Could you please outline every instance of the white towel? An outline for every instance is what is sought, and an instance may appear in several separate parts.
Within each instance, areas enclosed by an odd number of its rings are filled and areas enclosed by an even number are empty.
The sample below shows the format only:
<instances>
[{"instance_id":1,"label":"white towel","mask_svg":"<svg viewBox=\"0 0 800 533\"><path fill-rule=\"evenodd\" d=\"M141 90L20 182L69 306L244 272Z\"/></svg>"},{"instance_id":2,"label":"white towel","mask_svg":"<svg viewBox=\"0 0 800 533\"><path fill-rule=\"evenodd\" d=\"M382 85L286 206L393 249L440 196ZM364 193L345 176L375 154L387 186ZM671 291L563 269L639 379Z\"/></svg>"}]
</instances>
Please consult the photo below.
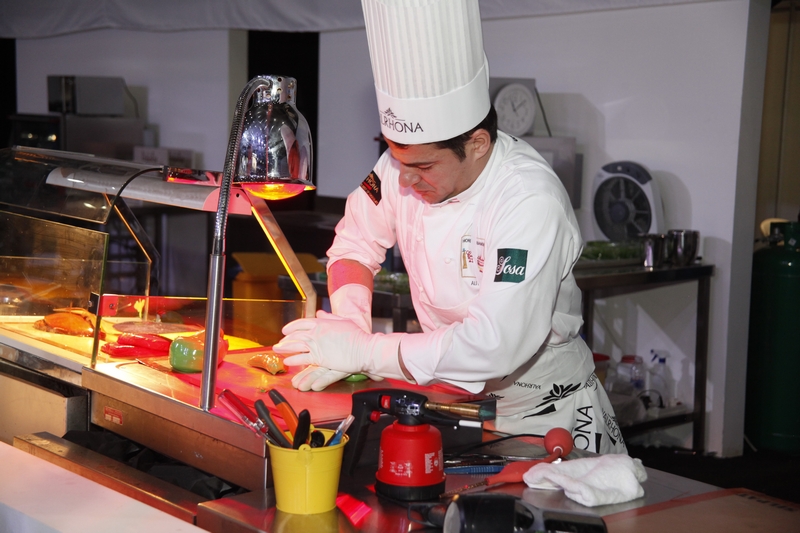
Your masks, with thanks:
<instances>
[{"instance_id":1,"label":"white towel","mask_svg":"<svg viewBox=\"0 0 800 533\"><path fill-rule=\"evenodd\" d=\"M630 501L644 495L644 491L640 483L647 479L647 475L640 459L633 459L623 454L608 454L594 457L567 460L556 464L542 463L535 465L523 475L524 482L531 488L555 490L563 489L567 497L589 507Z\"/></svg>"}]
</instances>

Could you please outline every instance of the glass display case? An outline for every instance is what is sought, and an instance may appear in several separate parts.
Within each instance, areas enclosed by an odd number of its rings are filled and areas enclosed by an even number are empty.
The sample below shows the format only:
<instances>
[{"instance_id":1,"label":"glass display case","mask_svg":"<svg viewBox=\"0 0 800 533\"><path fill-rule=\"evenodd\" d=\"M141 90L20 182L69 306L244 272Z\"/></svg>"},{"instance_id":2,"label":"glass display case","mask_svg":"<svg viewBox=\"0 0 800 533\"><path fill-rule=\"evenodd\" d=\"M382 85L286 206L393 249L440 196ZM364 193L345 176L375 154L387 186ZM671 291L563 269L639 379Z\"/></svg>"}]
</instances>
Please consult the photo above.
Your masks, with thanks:
<instances>
[{"instance_id":1,"label":"glass display case","mask_svg":"<svg viewBox=\"0 0 800 533\"><path fill-rule=\"evenodd\" d=\"M82 389L89 400L82 405L84 421L75 423L75 413L53 415L71 420L66 430L97 424L147 445L154 439L156 450L186 459L171 446L193 450L194 462L207 471L231 472L237 483L254 489L266 485L266 444L220 408L199 409L199 379L206 374L169 351L178 337L195 338L203 345L208 298L161 296L158 291L158 253L126 202L130 199L214 213L220 200L219 172L179 171L59 151L17 147L0 150L0 376L24 374L33 389L41 389L40 374ZM286 323L316 311L316 293L264 201L233 184L229 199L229 213L255 216L297 288L297 299L221 299L220 326L223 337L217 359L222 376L216 385L236 387L252 404L254 392L271 389L280 379L247 363L255 355L267 353ZM0 408L0 427L11 418L34 419L18 402L15 408ZM227 462L233 456L244 466L231 469ZM159 444L159 435L170 435L170 446ZM143 414L138 420L127 415L134 412Z\"/></svg>"},{"instance_id":2,"label":"glass display case","mask_svg":"<svg viewBox=\"0 0 800 533\"><path fill-rule=\"evenodd\" d=\"M158 254L123 197L214 212L218 196L217 174L208 172L166 172L161 168L99 158L87 155L18 147L0 151L0 332L26 344L47 345L42 351L54 351L68 360L90 366L115 359L113 350L107 348L118 341L120 323L130 330L180 334L203 329L206 299L158 296ZM236 342L271 346L280 336L281 326L305 313L309 296L316 297L313 291L301 291L301 300L223 300L222 330ZM263 201L240 192L231 195L231 212L262 217ZM302 271L289 272L294 281L305 275ZM287 245L283 245L282 255L293 255ZM144 322L135 329L130 325L133 321ZM260 225L267 230L269 219Z\"/></svg>"},{"instance_id":3,"label":"glass display case","mask_svg":"<svg viewBox=\"0 0 800 533\"><path fill-rule=\"evenodd\" d=\"M256 491L271 485L266 441L222 405L202 406L208 374L204 365L194 367L190 357L182 360L173 348L179 339L190 339L211 329L207 327L209 298L166 296L158 293L158 255L125 200L133 199L214 213L221 202L218 172L180 172L83 155L38 149L12 148L0 151L0 350L0 378L5 364L23 366L34 372L49 372L44 362L71 372L70 377L59 376L80 387L88 395L84 427L97 426L244 489ZM268 392L277 388L298 412L307 408L316 427L335 427L352 411L352 392L372 387L397 387L422 389L433 402L462 401L473 397L451 386L421 387L405 383L342 380L317 393L299 392L290 383L301 367L270 368L259 361L276 355L268 348L281 337L281 328L289 321L316 313L316 292L264 201L234 183L229 196L229 213L255 216L286 269L298 296L275 299L221 298L221 340L210 388L212 399L227 389L251 409L259 399L271 407ZM446 432L459 442L481 440L481 428L455 426ZM28 418L34 406L8 408ZM0 428L8 414L0 401Z\"/></svg>"}]
</instances>

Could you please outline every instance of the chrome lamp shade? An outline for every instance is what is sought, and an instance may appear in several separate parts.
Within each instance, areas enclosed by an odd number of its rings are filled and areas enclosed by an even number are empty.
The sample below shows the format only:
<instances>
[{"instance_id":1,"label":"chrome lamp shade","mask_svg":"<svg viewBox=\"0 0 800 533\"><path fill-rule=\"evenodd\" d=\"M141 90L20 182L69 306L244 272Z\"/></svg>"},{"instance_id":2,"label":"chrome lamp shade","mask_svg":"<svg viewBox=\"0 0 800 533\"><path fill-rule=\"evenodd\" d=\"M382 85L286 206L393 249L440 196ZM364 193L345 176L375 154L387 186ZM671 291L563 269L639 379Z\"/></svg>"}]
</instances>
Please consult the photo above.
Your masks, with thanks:
<instances>
[{"instance_id":1,"label":"chrome lamp shade","mask_svg":"<svg viewBox=\"0 0 800 533\"><path fill-rule=\"evenodd\" d=\"M308 123L295 106L296 80L281 76L268 76L268 85L259 85L252 97L251 104L245 113L240 137L238 164L234 181L250 192L266 199L280 199L289 197L314 188L310 178L312 166L312 141Z\"/></svg>"}]
</instances>

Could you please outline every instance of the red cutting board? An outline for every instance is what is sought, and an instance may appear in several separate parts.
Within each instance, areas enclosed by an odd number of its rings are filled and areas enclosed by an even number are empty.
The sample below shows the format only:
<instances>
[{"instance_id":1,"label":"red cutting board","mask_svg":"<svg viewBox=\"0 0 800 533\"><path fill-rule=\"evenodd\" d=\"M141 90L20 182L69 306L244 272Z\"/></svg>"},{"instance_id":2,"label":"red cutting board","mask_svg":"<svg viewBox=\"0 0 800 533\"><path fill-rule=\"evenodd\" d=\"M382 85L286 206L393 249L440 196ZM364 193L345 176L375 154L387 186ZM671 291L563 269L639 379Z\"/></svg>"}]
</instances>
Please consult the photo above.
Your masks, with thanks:
<instances>
[{"instance_id":1,"label":"red cutting board","mask_svg":"<svg viewBox=\"0 0 800 533\"><path fill-rule=\"evenodd\" d=\"M224 361L219 365L215 383L217 395L224 389L232 390L246 404L252 406L256 400L262 399L280 425L283 421L268 396L268 391L274 388L280 392L298 413L304 409L308 409L313 423L318 425L333 422L338 423L352 411L352 394L357 391L369 388L400 388L417 391L434 401L448 402L461 401L471 397L466 391L449 385L439 385L424 387L393 380L374 381L370 380L353 383L342 381L336 383L319 392L310 391L300 392L292 386L291 379L303 367L287 367L287 372L274 375L262 369L247 365L247 360L258 352L271 351L267 348L240 350L235 353L228 353ZM143 360L149 365L157 366L160 371L169 373L185 382L200 388L202 381L202 373L189 374L172 371L167 356ZM224 409L215 408L214 413L233 419Z\"/></svg>"}]
</instances>

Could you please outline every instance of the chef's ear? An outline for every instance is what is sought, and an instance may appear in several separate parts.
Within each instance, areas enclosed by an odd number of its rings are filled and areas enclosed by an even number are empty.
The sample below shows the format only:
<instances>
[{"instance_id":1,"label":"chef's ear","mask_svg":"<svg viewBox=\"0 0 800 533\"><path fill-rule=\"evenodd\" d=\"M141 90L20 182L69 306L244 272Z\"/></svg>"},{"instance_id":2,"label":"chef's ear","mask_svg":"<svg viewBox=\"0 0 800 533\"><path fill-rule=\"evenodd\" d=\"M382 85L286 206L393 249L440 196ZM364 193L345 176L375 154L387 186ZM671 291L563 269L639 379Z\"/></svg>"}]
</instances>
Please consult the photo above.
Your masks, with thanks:
<instances>
[{"instance_id":1,"label":"chef's ear","mask_svg":"<svg viewBox=\"0 0 800 533\"><path fill-rule=\"evenodd\" d=\"M473 132L467 144L474 159L479 159L486 155L491 150L491 138L489 132L484 129L478 129Z\"/></svg>"}]
</instances>

